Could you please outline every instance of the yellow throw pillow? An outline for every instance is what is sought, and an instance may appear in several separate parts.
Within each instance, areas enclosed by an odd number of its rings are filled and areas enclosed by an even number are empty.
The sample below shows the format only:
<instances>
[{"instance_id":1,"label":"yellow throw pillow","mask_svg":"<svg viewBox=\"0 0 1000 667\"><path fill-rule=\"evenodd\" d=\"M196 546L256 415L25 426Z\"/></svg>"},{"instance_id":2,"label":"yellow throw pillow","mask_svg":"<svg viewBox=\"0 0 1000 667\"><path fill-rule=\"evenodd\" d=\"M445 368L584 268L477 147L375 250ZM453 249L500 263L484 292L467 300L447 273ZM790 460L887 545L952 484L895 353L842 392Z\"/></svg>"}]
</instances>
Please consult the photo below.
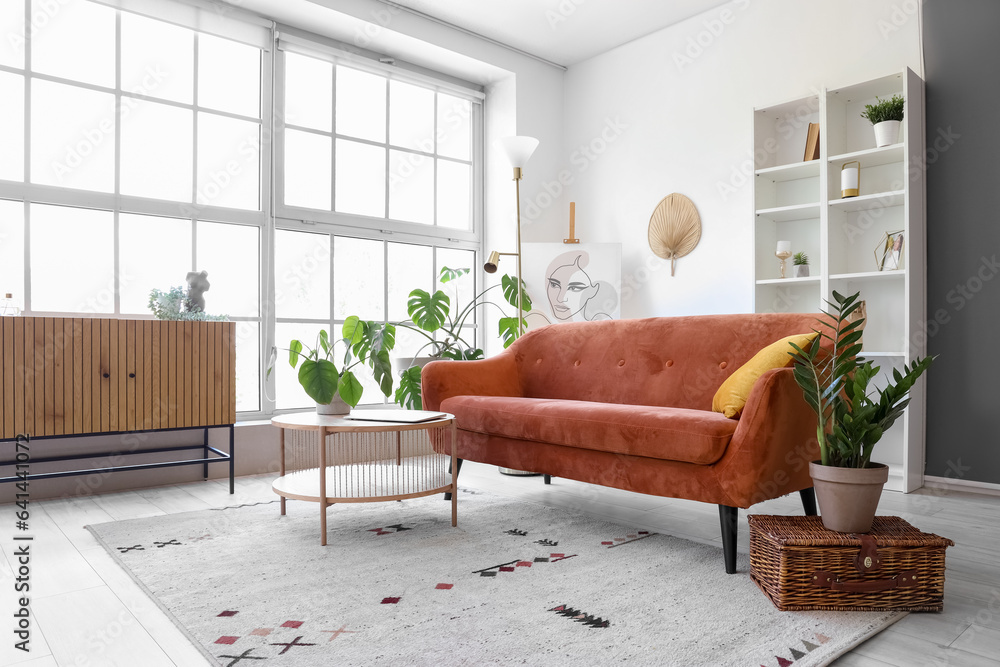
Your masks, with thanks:
<instances>
[{"instance_id":1,"label":"yellow throw pillow","mask_svg":"<svg viewBox=\"0 0 1000 667\"><path fill-rule=\"evenodd\" d=\"M723 413L726 418L738 417L744 408L752 388L759 377L765 372L772 369L786 367L791 364L792 358L789 353L795 351L788 343L793 343L806 350L808 345L818 334L814 332L807 334L799 334L786 337L771 344L764 348L726 379L713 397L712 410Z\"/></svg>"}]
</instances>

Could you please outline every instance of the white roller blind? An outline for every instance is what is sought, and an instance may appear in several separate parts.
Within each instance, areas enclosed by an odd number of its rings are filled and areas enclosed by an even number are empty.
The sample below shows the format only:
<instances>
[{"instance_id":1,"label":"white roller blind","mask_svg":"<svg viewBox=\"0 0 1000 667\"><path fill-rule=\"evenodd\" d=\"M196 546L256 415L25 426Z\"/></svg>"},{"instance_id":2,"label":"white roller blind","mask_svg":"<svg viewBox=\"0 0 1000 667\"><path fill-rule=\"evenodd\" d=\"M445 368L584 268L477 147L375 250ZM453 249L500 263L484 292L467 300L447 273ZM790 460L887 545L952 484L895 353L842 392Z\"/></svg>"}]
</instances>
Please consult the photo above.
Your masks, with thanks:
<instances>
[{"instance_id":1,"label":"white roller blind","mask_svg":"<svg viewBox=\"0 0 1000 667\"><path fill-rule=\"evenodd\" d=\"M115 8L183 26L188 28L245 43L269 51L272 43L272 22L228 3L200 0L173 0L169 2L162 0L90 0Z\"/></svg>"}]
</instances>

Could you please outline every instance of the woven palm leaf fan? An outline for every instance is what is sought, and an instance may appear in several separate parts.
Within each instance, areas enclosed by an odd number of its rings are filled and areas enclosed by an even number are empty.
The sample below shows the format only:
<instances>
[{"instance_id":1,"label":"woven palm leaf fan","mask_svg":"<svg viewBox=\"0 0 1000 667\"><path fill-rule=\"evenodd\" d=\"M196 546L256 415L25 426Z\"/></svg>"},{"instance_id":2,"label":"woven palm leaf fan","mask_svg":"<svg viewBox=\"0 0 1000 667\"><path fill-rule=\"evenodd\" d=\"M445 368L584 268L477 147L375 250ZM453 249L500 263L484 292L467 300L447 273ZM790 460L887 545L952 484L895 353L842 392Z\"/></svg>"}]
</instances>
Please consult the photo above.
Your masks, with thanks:
<instances>
[{"instance_id":1,"label":"woven palm leaf fan","mask_svg":"<svg viewBox=\"0 0 1000 667\"><path fill-rule=\"evenodd\" d=\"M675 264L677 259L690 253L699 243L701 235L701 222L697 209L690 199L680 193L672 193L660 201L651 217L648 230L648 242L653 253L662 258L671 260L671 276L675 275Z\"/></svg>"}]
</instances>

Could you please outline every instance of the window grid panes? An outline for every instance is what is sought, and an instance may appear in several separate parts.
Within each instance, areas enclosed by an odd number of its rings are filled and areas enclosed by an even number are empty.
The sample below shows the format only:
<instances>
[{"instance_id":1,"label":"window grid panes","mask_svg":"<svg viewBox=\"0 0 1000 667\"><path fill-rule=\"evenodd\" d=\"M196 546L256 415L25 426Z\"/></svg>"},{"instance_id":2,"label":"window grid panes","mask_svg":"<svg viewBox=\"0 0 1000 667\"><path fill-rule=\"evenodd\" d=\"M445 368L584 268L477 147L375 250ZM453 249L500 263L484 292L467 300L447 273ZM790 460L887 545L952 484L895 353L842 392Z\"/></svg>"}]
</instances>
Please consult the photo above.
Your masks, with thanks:
<instances>
[{"instance_id":1,"label":"window grid panes","mask_svg":"<svg viewBox=\"0 0 1000 667\"><path fill-rule=\"evenodd\" d=\"M418 288L430 291L442 288L452 301L451 313L454 317L476 294L476 251L415 243L406 243L280 228L275 234L275 338L279 349L274 370L275 406L278 410L309 408L312 402L297 382L296 372L288 362L287 348L293 338L313 348L320 329L325 329L333 340L341 338L343 321L353 314L364 320L397 323L396 344L393 351L394 387L398 386L398 375L415 355L428 356L432 350L427 336L398 324L408 320L407 303L409 292ZM384 396L367 371L362 370L356 374L364 389L361 405L392 403L393 398ZM464 323L462 338L472 347L480 347L476 320L478 312L472 311ZM443 266L455 269L470 269L469 274L456 281L442 285L437 279ZM341 366L343 347L338 344L337 365ZM328 298L325 304L318 300L319 293ZM302 299L308 299L311 305L306 310ZM430 339L441 339L439 333L430 334Z\"/></svg>"},{"instance_id":2,"label":"window grid panes","mask_svg":"<svg viewBox=\"0 0 1000 667\"><path fill-rule=\"evenodd\" d=\"M299 165L286 173L279 199L279 214L292 218L312 217L337 223L337 215L379 218L412 226L418 235L420 228L440 231L430 233L447 236L447 230L474 231L473 103L468 99L424 85L394 78L392 73L378 73L285 50L283 56L284 97L283 140L285 163ZM329 215L302 213L300 209L312 209Z\"/></svg>"},{"instance_id":3,"label":"window grid panes","mask_svg":"<svg viewBox=\"0 0 1000 667\"><path fill-rule=\"evenodd\" d=\"M149 290L185 286L187 272L207 270L212 286L206 294L207 311L237 320L237 411L254 412L262 410L260 276L267 218L261 204L267 185L262 179L261 126L267 121L261 92L268 69L262 48L82 0L61 0L57 3L9 0L0 11L0 26L9 37L0 48L0 121L5 129L0 142L0 181L6 218L0 232L1 256L12 261L2 273L0 289L12 292L27 314L150 317ZM23 24L26 10L34 21L27 35Z\"/></svg>"},{"instance_id":4,"label":"window grid panes","mask_svg":"<svg viewBox=\"0 0 1000 667\"><path fill-rule=\"evenodd\" d=\"M229 16L234 39L201 31L203 22L184 26L86 0L13 0L0 4L0 32L18 37L0 44L0 121L5 129L0 144L0 291L13 293L27 315L149 318L149 290L185 286L187 271L208 271L207 311L237 322L237 410L244 418L308 404L295 379L282 368L269 381L265 375L271 348L287 346L289 334L324 327L337 333L349 314L379 321L406 320L406 297L412 288L437 289L437 270L461 262L474 269L480 244L476 210L480 202L481 108L475 95L450 84L402 78L389 69L269 49L269 34ZM395 355L415 355L427 339L400 328ZM25 31L25 18L56 7L44 30ZM361 373L366 403L386 401L367 373ZM474 316L462 332L468 342L480 345ZM474 295L476 271L466 287L452 286ZM273 144L269 132L273 118L280 119ZM275 185L274 218L269 211Z\"/></svg>"}]
</instances>

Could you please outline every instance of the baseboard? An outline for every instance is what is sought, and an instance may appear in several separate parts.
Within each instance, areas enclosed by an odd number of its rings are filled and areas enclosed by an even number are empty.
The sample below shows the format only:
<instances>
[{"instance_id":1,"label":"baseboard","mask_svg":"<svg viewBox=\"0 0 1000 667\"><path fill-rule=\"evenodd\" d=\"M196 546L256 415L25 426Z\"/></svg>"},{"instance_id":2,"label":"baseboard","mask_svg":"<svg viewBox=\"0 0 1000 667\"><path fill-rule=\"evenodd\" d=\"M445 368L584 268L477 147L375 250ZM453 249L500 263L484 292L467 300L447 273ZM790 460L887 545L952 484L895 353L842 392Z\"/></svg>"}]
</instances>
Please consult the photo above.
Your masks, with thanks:
<instances>
[{"instance_id":1,"label":"baseboard","mask_svg":"<svg viewBox=\"0 0 1000 667\"><path fill-rule=\"evenodd\" d=\"M958 479L946 477L924 476L924 486L931 488L935 488L956 491L971 491L988 495L1000 496L1000 484Z\"/></svg>"}]
</instances>

